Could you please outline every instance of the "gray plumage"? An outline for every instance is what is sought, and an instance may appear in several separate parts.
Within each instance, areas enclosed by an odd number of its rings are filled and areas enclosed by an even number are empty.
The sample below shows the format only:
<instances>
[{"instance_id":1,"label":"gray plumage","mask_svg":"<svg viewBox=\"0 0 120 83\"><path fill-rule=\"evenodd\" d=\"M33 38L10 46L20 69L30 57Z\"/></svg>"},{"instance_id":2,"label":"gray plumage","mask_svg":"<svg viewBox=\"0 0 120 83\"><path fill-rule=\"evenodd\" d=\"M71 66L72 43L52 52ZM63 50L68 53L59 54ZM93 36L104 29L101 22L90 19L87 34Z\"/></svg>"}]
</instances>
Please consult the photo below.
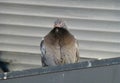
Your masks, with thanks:
<instances>
[{"instance_id":1,"label":"gray plumage","mask_svg":"<svg viewBox=\"0 0 120 83\"><path fill-rule=\"evenodd\" d=\"M67 64L79 62L80 57L79 54L79 46L78 42L72 34L67 30L67 26L66 25L61 19L57 19L57 21L55 21L54 26L54 27L44 38L41 42L40 44L41 58L43 66L53 66Z\"/></svg>"}]
</instances>

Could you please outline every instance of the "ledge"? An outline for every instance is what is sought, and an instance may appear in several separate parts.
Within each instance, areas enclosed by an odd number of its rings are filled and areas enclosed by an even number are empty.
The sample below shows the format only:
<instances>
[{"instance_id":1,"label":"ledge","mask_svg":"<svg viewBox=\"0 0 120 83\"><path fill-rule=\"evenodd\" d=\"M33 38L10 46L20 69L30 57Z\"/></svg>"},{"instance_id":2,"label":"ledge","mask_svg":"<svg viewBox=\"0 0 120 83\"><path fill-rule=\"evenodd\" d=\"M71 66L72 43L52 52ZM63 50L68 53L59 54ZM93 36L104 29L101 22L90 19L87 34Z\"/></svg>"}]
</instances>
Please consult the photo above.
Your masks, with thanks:
<instances>
[{"instance_id":1,"label":"ledge","mask_svg":"<svg viewBox=\"0 0 120 83\"><path fill-rule=\"evenodd\" d=\"M73 64L61 65L62 66L47 67L35 69L26 70L22 71L17 71L2 73L1 72L0 77L1 81L3 79L11 79L24 77L31 76L39 75L53 73L61 72L66 71L78 70L83 69L91 68L98 67L107 66L120 64L120 57L116 58L112 58L108 59L97 60L87 61Z\"/></svg>"}]
</instances>

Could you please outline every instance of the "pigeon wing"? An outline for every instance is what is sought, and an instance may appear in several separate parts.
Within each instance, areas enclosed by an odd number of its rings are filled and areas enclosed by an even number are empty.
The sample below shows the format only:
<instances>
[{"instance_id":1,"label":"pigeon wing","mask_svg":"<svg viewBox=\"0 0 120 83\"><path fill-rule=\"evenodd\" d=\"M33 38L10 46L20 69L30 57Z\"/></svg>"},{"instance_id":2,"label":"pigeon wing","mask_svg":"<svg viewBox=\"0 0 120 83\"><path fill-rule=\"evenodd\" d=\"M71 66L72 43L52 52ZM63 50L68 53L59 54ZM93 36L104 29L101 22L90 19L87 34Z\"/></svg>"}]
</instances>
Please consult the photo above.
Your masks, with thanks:
<instances>
[{"instance_id":1,"label":"pigeon wing","mask_svg":"<svg viewBox=\"0 0 120 83\"><path fill-rule=\"evenodd\" d=\"M76 48L76 62L79 62L80 61L80 57L79 48L79 43L76 39L76 46L75 44Z\"/></svg>"},{"instance_id":2,"label":"pigeon wing","mask_svg":"<svg viewBox=\"0 0 120 83\"><path fill-rule=\"evenodd\" d=\"M44 41L43 39L40 44L41 57L42 65L43 66L47 66L46 61L45 54L46 56L46 51Z\"/></svg>"}]
</instances>

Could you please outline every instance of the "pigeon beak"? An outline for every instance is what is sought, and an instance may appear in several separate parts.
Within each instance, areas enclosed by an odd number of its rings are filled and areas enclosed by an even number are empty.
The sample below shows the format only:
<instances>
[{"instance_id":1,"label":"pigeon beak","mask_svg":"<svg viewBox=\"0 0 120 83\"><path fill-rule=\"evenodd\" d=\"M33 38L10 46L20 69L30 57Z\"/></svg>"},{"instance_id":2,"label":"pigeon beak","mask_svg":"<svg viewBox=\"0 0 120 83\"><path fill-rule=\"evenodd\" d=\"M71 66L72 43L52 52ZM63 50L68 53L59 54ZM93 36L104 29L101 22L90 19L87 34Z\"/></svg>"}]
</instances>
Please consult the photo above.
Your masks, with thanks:
<instances>
[{"instance_id":1,"label":"pigeon beak","mask_svg":"<svg viewBox=\"0 0 120 83\"><path fill-rule=\"evenodd\" d=\"M54 27L56 27L61 28L61 24L55 24Z\"/></svg>"},{"instance_id":2,"label":"pigeon beak","mask_svg":"<svg viewBox=\"0 0 120 83\"><path fill-rule=\"evenodd\" d=\"M58 23L54 25L54 27L58 27L59 28L63 27L63 23Z\"/></svg>"}]
</instances>

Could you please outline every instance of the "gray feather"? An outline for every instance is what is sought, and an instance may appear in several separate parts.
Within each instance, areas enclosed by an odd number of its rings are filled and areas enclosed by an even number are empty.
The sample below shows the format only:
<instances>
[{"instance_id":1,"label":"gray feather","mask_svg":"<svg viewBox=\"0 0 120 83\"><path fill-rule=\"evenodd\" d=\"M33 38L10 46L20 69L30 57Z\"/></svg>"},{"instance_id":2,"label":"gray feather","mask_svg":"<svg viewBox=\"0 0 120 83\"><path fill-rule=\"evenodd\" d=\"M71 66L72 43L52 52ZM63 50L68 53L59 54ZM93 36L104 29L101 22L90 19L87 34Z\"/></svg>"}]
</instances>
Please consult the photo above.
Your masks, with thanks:
<instances>
[{"instance_id":1,"label":"gray feather","mask_svg":"<svg viewBox=\"0 0 120 83\"><path fill-rule=\"evenodd\" d=\"M44 40L42 40L40 44L41 57L42 64L43 66L47 66L46 61L45 54L46 56L46 48L45 50Z\"/></svg>"}]
</instances>

